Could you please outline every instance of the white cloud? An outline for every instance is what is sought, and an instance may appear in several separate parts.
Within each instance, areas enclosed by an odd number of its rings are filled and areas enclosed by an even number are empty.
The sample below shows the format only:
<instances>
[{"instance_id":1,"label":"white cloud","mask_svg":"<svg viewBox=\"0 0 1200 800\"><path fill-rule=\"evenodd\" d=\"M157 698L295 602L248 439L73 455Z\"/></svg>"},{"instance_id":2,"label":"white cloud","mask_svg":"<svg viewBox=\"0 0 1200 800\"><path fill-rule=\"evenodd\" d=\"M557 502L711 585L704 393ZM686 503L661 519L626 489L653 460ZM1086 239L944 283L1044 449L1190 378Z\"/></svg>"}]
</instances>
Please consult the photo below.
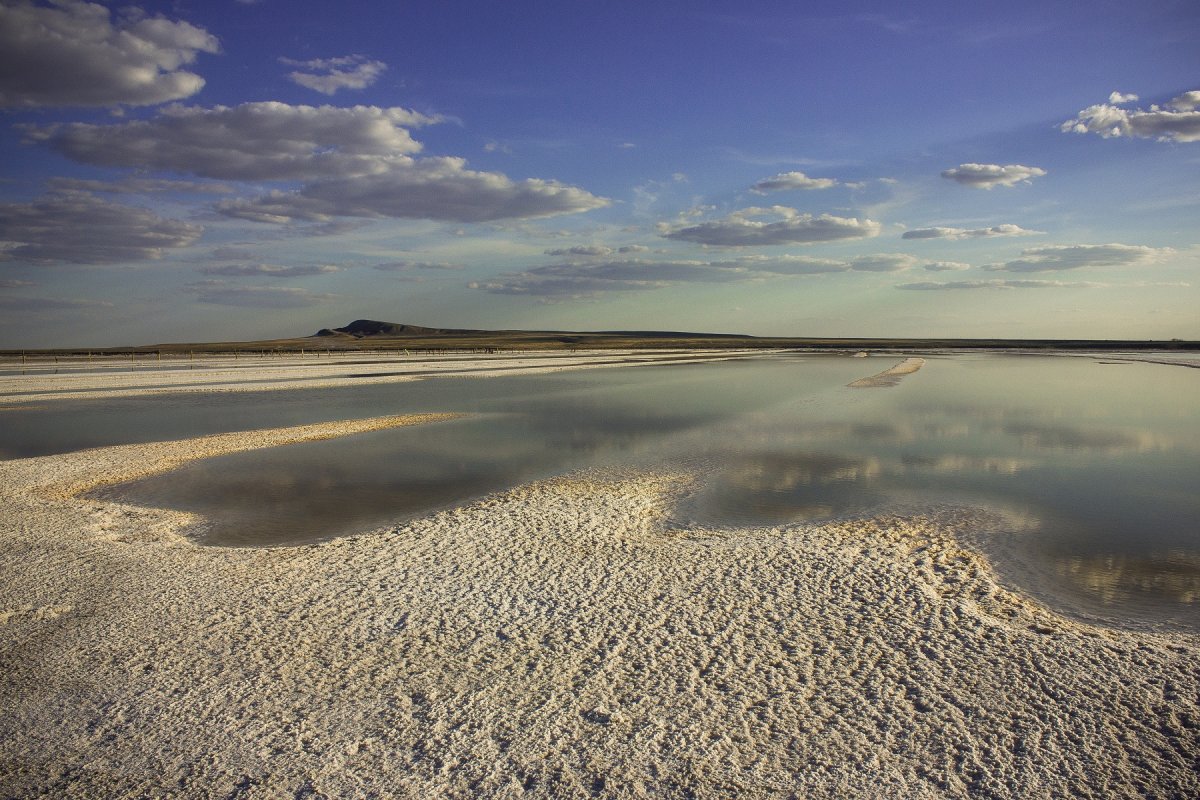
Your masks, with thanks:
<instances>
[{"instance_id":1,"label":"white cloud","mask_svg":"<svg viewBox=\"0 0 1200 800\"><path fill-rule=\"evenodd\" d=\"M565 248L558 248L548 249L543 252L547 255L555 256L604 257L614 254L613 248L601 245L582 245Z\"/></svg>"},{"instance_id":2,"label":"white cloud","mask_svg":"<svg viewBox=\"0 0 1200 800\"><path fill-rule=\"evenodd\" d=\"M832 259L793 255L782 255L776 256L756 255L739 258L735 264L751 270L779 275L808 275L848 271L851 267L849 262Z\"/></svg>"},{"instance_id":3,"label":"white cloud","mask_svg":"<svg viewBox=\"0 0 1200 800\"><path fill-rule=\"evenodd\" d=\"M207 254L207 257L214 260L235 261L252 261L259 257L255 251L247 248L232 246L222 246L214 249Z\"/></svg>"},{"instance_id":4,"label":"white cloud","mask_svg":"<svg viewBox=\"0 0 1200 800\"><path fill-rule=\"evenodd\" d=\"M1195 111L1200 104L1200 90L1193 90L1184 93L1174 98L1168 103L1168 107L1178 112Z\"/></svg>"},{"instance_id":5,"label":"white cloud","mask_svg":"<svg viewBox=\"0 0 1200 800\"><path fill-rule=\"evenodd\" d=\"M488 281L471 282L468 286L488 293L546 298L582 298L613 291L636 291L662 288L676 283L695 282L722 283L741 280L751 277L743 270L733 267L717 266L697 261L674 261L652 262L633 259L629 260L581 264L572 263L543 266L516 273L507 273Z\"/></svg>"},{"instance_id":6,"label":"white cloud","mask_svg":"<svg viewBox=\"0 0 1200 800\"><path fill-rule=\"evenodd\" d=\"M218 106L210 108L174 105L161 109L154 119L104 125L80 123L25 127L27 141L41 142L77 162L95 165L178 172L213 178L248 181L265 180L296 180L368 174L388 170L390 161L422 150L406 129L434 123L440 119L401 108L311 106L259 101L232 107Z\"/></svg>"},{"instance_id":7,"label":"white cloud","mask_svg":"<svg viewBox=\"0 0 1200 800\"><path fill-rule=\"evenodd\" d=\"M53 192L98 192L116 194L149 194L170 192L196 194L232 194L236 189L226 183L162 179L126 178L114 181L89 180L60 177L54 177L47 181L47 188Z\"/></svg>"},{"instance_id":8,"label":"white cloud","mask_svg":"<svg viewBox=\"0 0 1200 800\"><path fill-rule=\"evenodd\" d=\"M940 282L929 281L901 284L895 288L907 290L960 290L983 289L1012 289L1075 288L1104 288L1108 284L1091 282L1070 282L1022 279L1016 280L983 280Z\"/></svg>"},{"instance_id":9,"label":"white cloud","mask_svg":"<svg viewBox=\"0 0 1200 800\"><path fill-rule=\"evenodd\" d=\"M755 255L739 258L730 265L757 272L770 273L774 275L808 275L841 272L896 272L908 270L922 264L919 259L909 254L891 253L879 253L843 260L792 255L774 256ZM928 262L933 263L952 263L948 262Z\"/></svg>"},{"instance_id":10,"label":"white cloud","mask_svg":"<svg viewBox=\"0 0 1200 800\"><path fill-rule=\"evenodd\" d=\"M30 203L0 203L0 241L11 244L4 252L4 258L42 263L65 262L84 264L105 264L160 259L166 250L191 245L203 232L203 227L190 223L161 217L146 209L111 203L83 193L45 197Z\"/></svg>"},{"instance_id":11,"label":"white cloud","mask_svg":"<svg viewBox=\"0 0 1200 800\"><path fill-rule=\"evenodd\" d=\"M464 266L447 262L403 261L376 264L372 268L379 271L392 272L401 272L415 270L464 270Z\"/></svg>"},{"instance_id":12,"label":"white cloud","mask_svg":"<svg viewBox=\"0 0 1200 800\"><path fill-rule=\"evenodd\" d=\"M865 272L893 272L907 269L919 263L918 259L906 254L878 254L846 260L829 259L787 254L775 256L755 254L722 261L677 260L665 261L649 261L637 259L559 263L500 275L491 280L471 282L468 286L488 293L560 299L592 297L602 293L653 290L683 283L702 283L719 284L746 281L754 281L830 273Z\"/></svg>"},{"instance_id":13,"label":"white cloud","mask_svg":"<svg viewBox=\"0 0 1200 800\"><path fill-rule=\"evenodd\" d=\"M199 302L238 307L265 308L297 308L314 306L338 296L330 293L314 293L301 288L269 286L248 286L232 284L222 280L216 279L198 282L185 287L185 291L195 295Z\"/></svg>"},{"instance_id":14,"label":"white cloud","mask_svg":"<svg viewBox=\"0 0 1200 800\"><path fill-rule=\"evenodd\" d=\"M872 237L880 233L880 224L868 219L846 218L825 214L816 217L810 214L802 214L792 208L781 206L766 208L753 207L734 212L722 219L676 228L660 224L660 234L666 238L694 242L707 245L733 247L821 242Z\"/></svg>"},{"instance_id":15,"label":"white cloud","mask_svg":"<svg viewBox=\"0 0 1200 800\"><path fill-rule=\"evenodd\" d=\"M852 258L848 263L851 270L863 272L894 272L907 270L920 263L919 259L907 254L886 254L882 253Z\"/></svg>"},{"instance_id":16,"label":"white cloud","mask_svg":"<svg viewBox=\"0 0 1200 800\"><path fill-rule=\"evenodd\" d=\"M527 219L579 212L606 206L609 201L578 188L540 179L512 180L500 173L480 172L466 169L464 159L443 157L422 159L396 158L383 173L313 182L294 192L275 192L250 200L234 200L218 203L217 210L227 216L261 222L281 224L298 220L323 222L338 217L429 219L462 222L483 222L507 219Z\"/></svg>"},{"instance_id":17,"label":"white cloud","mask_svg":"<svg viewBox=\"0 0 1200 800\"><path fill-rule=\"evenodd\" d=\"M35 313L47 311L69 310L78 311L93 308L111 308L115 305L111 302L85 299L75 299L36 297L23 296L21 297L0 297L0 308L7 313L15 313L28 312Z\"/></svg>"},{"instance_id":18,"label":"white cloud","mask_svg":"<svg viewBox=\"0 0 1200 800\"><path fill-rule=\"evenodd\" d=\"M963 262L945 261L932 261L923 265L925 270L934 272L949 271L962 271L970 269L971 265Z\"/></svg>"},{"instance_id":19,"label":"white cloud","mask_svg":"<svg viewBox=\"0 0 1200 800\"><path fill-rule=\"evenodd\" d=\"M1137 95L1120 95L1115 92L1109 97L1109 103L1093 105L1079 112L1075 119L1064 122L1060 127L1063 132L1094 133L1106 138L1134 137L1139 138L1156 138L1162 141L1191 142L1200 140L1200 91L1194 90L1180 94L1167 103L1165 107L1152 104L1148 110L1130 110L1118 107L1117 103L1129 102L1137 99Z\"/></svg>"},{"instance_id":20,"label":"white cloud","mask_svg":"<svg viewBox=\"0 0 1200 800\"><path fill-rule=\"evenodd\" d=\"M192 96L205 85L202 77L180 68L194 62L199 53L219 53L219 41L201 27L131 10L121 11L115 23L107 6L75 0L57 0L49 7L22 0L11 0L0 5L0 107L19 108L85 106L150 105Z\"/></svg>"},{"instance_id":21,"label":"white cloud","mask_svg":"<svg viewBox=\"0 0 1200 800\"><path fill-rule=\"evenodd\" d=\"M1139 97L1137 94L1123 94L1117 91L1113 91L1109 97L1109 103L1117 105L1138 101Z\"/></svg>"},{"instance_id":22,"label":"white cloud","mask_svg":"<svg viewBox=\"0 0 1200 800\"><path fill-rule=\"evenodd\" d=\"M333 220L317 224L290 225L284 228L285 235L312 238L318 237L335 236L358 230L370 225L370 221L360 220Z\"/></svg>"},{"instance_id":23,"label":"white cloud","mask_svg":"<svg viewBox=\"0 0 1200 800\"><path fill-rule=\"evenodd\" d=\"M942 177L973 188L990 189L996 186L1012 186L1022 182L1029 182L1032 178L1047 175L1044 169L1015 164L1005 165L966 163L954 168L945 170L941 173Z\"/></svg>"},{"instance_id":24,"label":"white cloud","mask_svg":"<svg viewBox=\"0 0 1200 800\"><path fill-rule=\"evenodd\" d=\"M386 64L381 61L368 59L360 54L341 57L300 61L281 57L281 62L290 66L300 67L307 71L296 70L286 76L294 83L327 95L332 95L342 89L363 89L373 84L386 69Z\"/></svg>"},{"instance_id":25,"label":"white cloud","mask_svg":"<svg viewBox=\"0 0 1200 800\"><path fill-rule=\"evenodd\" d=\"M1108 266L1135 266L1149 264L1172 253L1171 248L1157 248L1110 243L1101 245L1055 245L1022 250L1022 258L999 264L988 265L983 268L992 271L1025 272L1060 271L1087 267Z\"/></svg>"},{"instance_id":26,"label":"white cloud","mask_svg":"<svg viewBox=\"0 0 1200 800\"><path fill-rule=\"evenodd\" d=\"M310 276L340 272L341 268L334 265L305 265L293 267L287 267L269 264L253 263L254 264L236 264L201 267L200 272L204 274L237 277L244 277L248 276L281 278Z\"/></svg>"},{"instance_id":27,"label":"white cloud","mask_svg":"<svg viewBox=\"0 0 1200 800\"><path fill-rule=\"evenodd\" d=\"M530 269L521 274L538 277L565 278L586 278L619 281L628 281L657 283L664 282L727 282L745 279L747 275L745 270L735 266L720 265L697 261L649 261L631 259L587 264L557 264Z\"/></svg>"},{"instance_id":28,"label":"white cloud","mask_svg":"<svg viewBox=\"0 0 1200 800\"><path fill-rule=\"evenodd\" d=\"M749 188L751 192L761 195L771 192L793 190L815 190L832 188L838 185L838 181L827 178L812 178L799 171L792 171L779 174L759 181Z\"/></svg>"},{"instance_id":29,"label":"white cloud","mask_svg":"<svg viewBox=\"0 0 1200 800\"><path fill-rule=\"evenodd\" d=\"M217 205L218 212L238 218L282 224L298 221L331 222L335 217L428 219L473 222L540 217L583 211L608 205L609 201L575 187L538 179L514 181L502 174L469 170L462 158L440 157L416 159L409 155L422 149L405 128L433 123L440 119L400 108L305 106L266 102L211 108L170 106L152 120L105 125L79 124L26 127L27 140L43 142L80 163L189 173L205 177L247 181L313 181L293 192L275 191L253 199L230 200Z\"/></svg>"},{"instance_id":30,"label":"white cloud","mask_svg":"<svg viewBox=\"0 0 1200 800\"><path fill-rule=\"evenodd\" d=\"M963 239L1037 235L1044 232L1024 229L1014 224L1003 224L986 228L970 229L947 227L934 227L914 229L904 232L902 239L945 239L958 240Z\"/></svg>"}]
</instances>

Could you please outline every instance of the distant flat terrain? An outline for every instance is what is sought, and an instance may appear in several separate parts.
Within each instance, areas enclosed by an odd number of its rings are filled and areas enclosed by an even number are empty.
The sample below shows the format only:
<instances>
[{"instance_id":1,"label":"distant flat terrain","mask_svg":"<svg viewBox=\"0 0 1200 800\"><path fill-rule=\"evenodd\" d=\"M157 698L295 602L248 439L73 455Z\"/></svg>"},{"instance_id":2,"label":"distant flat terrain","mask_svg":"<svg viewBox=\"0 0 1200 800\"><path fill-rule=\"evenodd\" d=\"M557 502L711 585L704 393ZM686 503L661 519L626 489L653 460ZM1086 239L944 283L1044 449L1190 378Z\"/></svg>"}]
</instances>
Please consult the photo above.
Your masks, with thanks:
<instances>
[{"instance_id":1,"label":"distant flat terrain","mask_svg":"<svg viewBox=\"0 0 1200 800\"><path fill-rule=\"evenodd\" d=\"M324 328L313 335L253 341L177 342L129 346L119 346L0 350L0 356L43 355L168 354L252 352L379 351L440 352L451 351L484 352L500 350L539 351L589 349L711 349L900 350L1073 350L1102 351L1159 350L1200 351L1200 342L1183 340L1019 339L775 337L764 337L736 334L659 331L601 331L587 332L435 328L374 320L356 320L341 328Z\"/></svg>"}]
</instances>

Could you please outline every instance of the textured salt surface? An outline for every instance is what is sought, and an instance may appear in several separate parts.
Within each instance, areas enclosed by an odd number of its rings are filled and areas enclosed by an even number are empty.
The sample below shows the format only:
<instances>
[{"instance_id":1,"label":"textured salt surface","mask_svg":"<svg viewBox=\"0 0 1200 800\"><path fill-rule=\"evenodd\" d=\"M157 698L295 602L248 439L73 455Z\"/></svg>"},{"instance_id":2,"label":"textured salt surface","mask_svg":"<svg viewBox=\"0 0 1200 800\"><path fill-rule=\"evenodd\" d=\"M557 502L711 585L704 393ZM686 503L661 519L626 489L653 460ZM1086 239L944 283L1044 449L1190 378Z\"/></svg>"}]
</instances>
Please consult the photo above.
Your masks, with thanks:
<instances>
[{"instance_id":1,"label":"textured salt surface","mask_svg":"<svg viewBox=\"0 0 1200 800\"><path fill-rule=\"evenodd\" d=\"M1180 797L1200 795L1200 637L1108 630L1067 620L999 586L984 559L960 545L965 535L995 524L986 512L949 508L832 523L730 531L671 528L670 512L694 487L694 474L589 472L528 485L391 529L306 547L260 550L199 548L177 535L184 516L72 498L74 491L221 452L346 433L411 419L332 424L119 447L0 463L0 796L11 797L669 797Z\"/></svg>"},{"instance_id":2,"label":"textured salt surface","mask_svg":"<svg viewBox=\"0 0 1200 800\"><path fill-rule=\"evenodd\" d=\"M777 351L707 350L685 351L628 350L624 351L601 351L568 355L556 353L529 353L518 355L478 355L471 357L380 355L366 362L357 359L286 356L260 360L250 356L248 365L227 359L202 361L193 369L160 370L131 368L47 374L41 369L28 374L0 376L0 403L9 405L62 399L122 397L183 392L257 391L317 388L411 381L434 376L482 377L671 363L687 364L774 355Z\"/></svg>"},{"instance_id":3,"label":"textured salt surface","mask_svg":"<svg viewBox=\"0 0 1200 800\"><path fill-rule=\"evenodd\" d=\"M925 359L917 357L911 357L905 359L892 367L875 375L853 381L848 386L854 388L865 388L888 387L897 385L906 375L914 373L921 369L925 363Z\"/></svg>"}]
</instances>

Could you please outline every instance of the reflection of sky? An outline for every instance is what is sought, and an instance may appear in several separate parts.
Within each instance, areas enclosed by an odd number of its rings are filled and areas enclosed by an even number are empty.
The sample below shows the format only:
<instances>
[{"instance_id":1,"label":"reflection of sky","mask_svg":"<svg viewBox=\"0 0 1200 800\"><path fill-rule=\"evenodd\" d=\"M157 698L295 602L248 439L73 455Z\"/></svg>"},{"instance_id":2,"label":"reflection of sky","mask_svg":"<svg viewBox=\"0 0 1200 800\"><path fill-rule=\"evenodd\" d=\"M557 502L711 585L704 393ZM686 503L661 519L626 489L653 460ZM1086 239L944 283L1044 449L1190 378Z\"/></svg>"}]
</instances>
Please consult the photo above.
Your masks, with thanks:
<instances>
[{"instance_id":1,"label":"reflection of sky","mask_svg":"<svg viewBox=\"0 0 1200 800\"><path fill-rule=\"evenodd\" d=\"M918 497L989 502L1035 521L1012 539L1035 555L1062 590L1111 609L1145 604L1195 604L1200 542L1195 520L1200 519L1200 411L1194 403L1200 373L1173 366L1129 365L1118 370L1075 358L962 356L930 359L924 370L893 388L865 394L844 388L849 380L878 370L875 363L829 357L610 371L604 374L416 384L410 397L406 386L371 389L362 415L410 410L476 409L487 416L448 424L379 433L211 460L138 484L134 495L143 501L198 510L215 518L214 539L244 541L248 530L278 541L360 530L538 477L590 465L680 462L705 465L697 490L674 511L678 519L709 527L770 526L882 508L892 499Z\"/></svg>"}]
</instances>

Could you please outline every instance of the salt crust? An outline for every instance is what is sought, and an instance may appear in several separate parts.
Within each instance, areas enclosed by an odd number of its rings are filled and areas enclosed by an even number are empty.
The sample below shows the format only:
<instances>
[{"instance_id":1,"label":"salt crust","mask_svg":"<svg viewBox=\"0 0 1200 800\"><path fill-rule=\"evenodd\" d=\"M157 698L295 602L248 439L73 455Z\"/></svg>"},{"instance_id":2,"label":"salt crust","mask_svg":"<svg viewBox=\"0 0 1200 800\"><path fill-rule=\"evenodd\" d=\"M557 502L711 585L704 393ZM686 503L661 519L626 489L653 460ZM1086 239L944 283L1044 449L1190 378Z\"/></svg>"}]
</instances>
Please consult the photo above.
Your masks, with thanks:
<instances>
[{"instance_id":1,"label":"salt crust","mask_svg":"<svg viewBox=\"0 0 1200 800\"><path fill-rule=\"evenodd\" d=\"M261 359L249 353L240 359L210 357L194 361L177 357L131 364L114 358L70 362L80 371L58 373L43 359L24 374L0 375L0 404L11 409L46 400L107 398L195 392L277 391L301 388L326 388L412 381L432 377L484 377L647 365L684 364L772 356L781 350L610 350L565 354L559 352L510 354L411 356L398 353L341 353L331 356L288 354Z\"/></svg>"},{"instance_id":2,"label":"salt crust","mask_svg":"<svg viewBox=\"0 0 1200 800\"><path fill-rule=\"evenodd\" d=\"M856 380L847 385L853 388L876 388L895 386L907 375L917 372L926 364L925 359L917 357L910 357L883 371L874 375Z\"/></svg>"},{"instance_id":3,"label":"salt crust","mask_svg":"<svg viewBox=\"0 0 1200 800\"><path fill-rule=\"evenodd\" d=\"M1200 795L1200 636L1100 629L1065 619L997 584L985 560L960 544L968 534L994 523L984 511L941 507L920 513L746 530L675 529L669 521L673 506L694 487L694 474L589 471L520 487L395 527L311 546L273 549L204 548L178 535L186 515L79 499L76 492L216 454L443 418L431 416L306 426L119 447L0 463L0 796L96 798L459 797L1192 797Z\"/></svg>"}]
</instances>

